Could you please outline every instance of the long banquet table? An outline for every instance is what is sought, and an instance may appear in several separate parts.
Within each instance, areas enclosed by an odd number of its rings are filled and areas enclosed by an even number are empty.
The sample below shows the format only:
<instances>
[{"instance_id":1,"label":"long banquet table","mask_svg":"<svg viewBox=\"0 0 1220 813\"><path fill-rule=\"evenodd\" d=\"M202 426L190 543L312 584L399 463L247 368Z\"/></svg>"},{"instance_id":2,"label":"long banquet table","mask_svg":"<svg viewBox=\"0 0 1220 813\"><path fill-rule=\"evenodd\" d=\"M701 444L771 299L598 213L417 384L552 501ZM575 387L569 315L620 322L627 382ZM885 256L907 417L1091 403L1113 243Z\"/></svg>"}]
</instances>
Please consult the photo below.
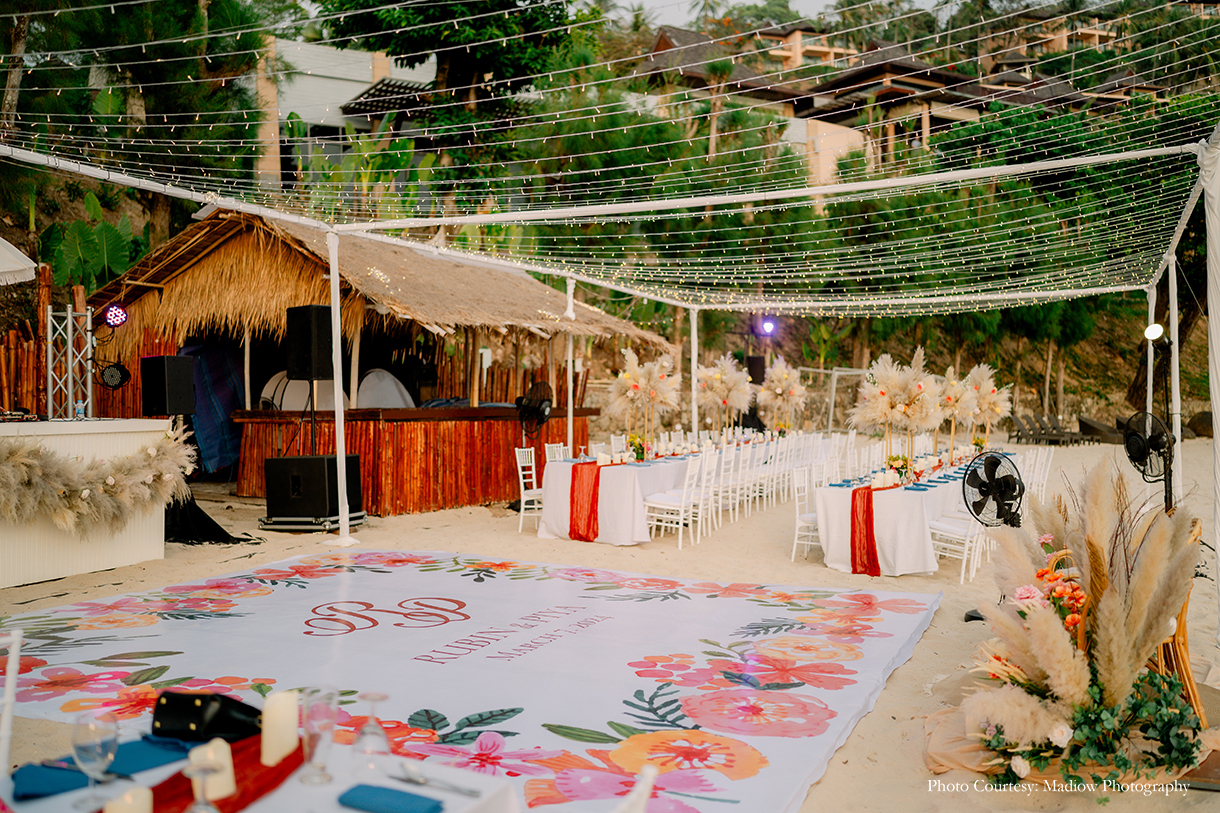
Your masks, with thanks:
<instances>
[{"instance_id":1,"label":"long banquet table","mask_svg":"<svg viewBox=\"0 0 1220 813\"><path fill-rule=\"evenodd\" d=\"M961 493L960 469L954 474L934 478L925 485L877 490L873 493L874 536L881 575L892 576L937 571L938 565L928 525L929 520L941 516L945 509L955 504ZM815 499L820 538L826 566L851 574L852 487L833 485L815 490Z\"/></svg>"},{"instance_id":2,"label":"long banquet table","mask_svg":"<svg viewBox=\"0 0 1220 813\"><path fill-rule=\"evenodd\" d=\"M668 458L654 461L601 466L598 500L598 519L599 531L596 541L621 546L648 542L649 536L644 502L650 495L681 487L687 466L686 458ZM543 480L543 504L538 536L545 539L570 538L572 471L576 461L556 461L547 465Z\"/></svg>"}]
</instances>

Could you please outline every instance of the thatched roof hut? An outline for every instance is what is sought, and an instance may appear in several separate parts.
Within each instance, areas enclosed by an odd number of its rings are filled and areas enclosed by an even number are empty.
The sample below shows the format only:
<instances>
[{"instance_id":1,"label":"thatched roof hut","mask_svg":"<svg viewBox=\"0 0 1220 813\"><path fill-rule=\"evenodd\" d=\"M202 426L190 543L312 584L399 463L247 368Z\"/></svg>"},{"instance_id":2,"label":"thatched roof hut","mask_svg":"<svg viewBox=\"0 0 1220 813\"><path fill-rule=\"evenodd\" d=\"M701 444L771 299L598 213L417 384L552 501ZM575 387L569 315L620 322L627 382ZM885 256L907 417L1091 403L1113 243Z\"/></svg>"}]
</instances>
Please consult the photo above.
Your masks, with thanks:
<instances>
[{"instance_id":1,"label":"thatched roof hut","mask_svg":"<svg viewBox=\"0 0 1220 813\"><path fill-rule=\"evenodd\" d=\"M99 318L104 307L117 302L127 309L130 321L109 340L107 327L99 327L99 355L108 359L131 358L138 353L147 330L170 344L180 344L187 336L215 332L239 339L251 333L283 338L287 307L329 303L326 233L305 225L270 221L248 214L219 210L185 230L134 265L126 274L95 291L89 300ZM668 352L672 347L661 337L578 301L575 320L564 318L567 297L521 270L461 262L419 246L410 246L344 233L338 238L343 330L349 340L372 324L393 331L396 323L450 334L456 328L489 329L506 336L567 333L579 336L622 337Z\"/></svg>"}]
</instances>

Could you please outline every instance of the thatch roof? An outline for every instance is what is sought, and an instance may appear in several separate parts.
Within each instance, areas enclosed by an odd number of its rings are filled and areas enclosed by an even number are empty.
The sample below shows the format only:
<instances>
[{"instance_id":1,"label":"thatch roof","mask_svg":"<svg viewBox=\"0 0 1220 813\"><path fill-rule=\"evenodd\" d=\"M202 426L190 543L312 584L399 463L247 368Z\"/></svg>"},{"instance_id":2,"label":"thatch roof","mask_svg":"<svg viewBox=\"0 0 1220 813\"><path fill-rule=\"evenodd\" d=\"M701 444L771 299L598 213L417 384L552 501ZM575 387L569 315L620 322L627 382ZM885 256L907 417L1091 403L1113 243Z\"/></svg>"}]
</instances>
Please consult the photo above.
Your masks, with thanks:
<instances>
[{"instance_id":1,"label":"thatch roof","mask_svg":"<svg viewBox=\"0 0 1220 813\"><path fill-rule=\"evenodd\" d=\"M252 215L220 210L190 227L133 266L126 274L97 290L88 300L98 318L106 305L116 301L128 309L129 323L114 333L114 342L104 350L107 357L128 358L136 352L145 329L179 343L189 335L215 331L239 338L247 331L281 337L286 329L286 308L309 304L329 304L328 255L325 232L307 225L269 221ZM351 338L371 320L394 322L397 316L443 332L463 327L603 337L620 336L670 351L671 347L662 337L578 301L575 321L564 318L566 295L518 269L498 268L447 258L425 248L387 242L359 235L343 234L338 238L344 334Z\"/></svg>"}]
</instances>

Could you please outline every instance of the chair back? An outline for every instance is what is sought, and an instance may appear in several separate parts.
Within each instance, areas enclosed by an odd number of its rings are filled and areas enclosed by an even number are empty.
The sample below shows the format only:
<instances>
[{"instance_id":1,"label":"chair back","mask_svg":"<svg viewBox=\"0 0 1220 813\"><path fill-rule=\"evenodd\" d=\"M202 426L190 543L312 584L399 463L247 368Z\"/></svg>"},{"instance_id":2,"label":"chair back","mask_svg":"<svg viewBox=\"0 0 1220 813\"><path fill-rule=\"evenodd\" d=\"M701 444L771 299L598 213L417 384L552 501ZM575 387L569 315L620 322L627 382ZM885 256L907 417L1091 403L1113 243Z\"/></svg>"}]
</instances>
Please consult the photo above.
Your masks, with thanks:
<instances>
[{"instance_id":1,"label":"chair back","mask_svg":"<svg viewBox=\"0 0 1220 813\"><path fill-rule=\"evenodd\" d=\"M798 519L804 514L809 513L807 507L809 499L810 487L809 483L810 471L809 467L798 467L792 471L792 494L795 504L795 512Z\"/></svg>"},{"instance_id":2,"label":"chair back","mask_svg":"<svg viewBox=\"0 0 1220 813\"><path fill-rule=\"evenodd\" d=\"M534 449L529 447L515 449L519 483L522 493L536 488L536 471L534 457Z\"/></svg>"},{"instance_id":3,"label":"chair back","mask_svg":"<svg viewBox=\"0 0 1220 813\"><path fill-rule=\"evenodd\" d=\"M546 460L547 463L561 461L570 456L570 452L565 443L549 443L544 445Z\"/></svg>"},{"instance_id":4,"label":"chair back","mask_svg":"<svg viewBox=\"0 0 1220 813\"><path fill-rule=\"evenodd\" d=\"M627 442L626 435L617 435L611 434L609 439L610 441L610 450L612 454L616 454L625 453L627 446Z\"/></svg>"},{"instance_id":5,"label":"chair back","mask_svg":"<svg viewBox=\"0 0 1220 813\"><path fill-rule=\"evenodd\" d=\"M590 454L595 457L601 453L608 453L609 446L605 443L593 443L590 447Z\"/></svg>"},{"instance_id":6,"label":"chair back","mask_svg":"<svg viewBox=\"0 0 1220 813\"><path fill-rule=\"evenodd\" d=\"M7 655L4 674L2 704L0 708L0 765L3 769L0 779L0 801L10 797L9 772L11 767L10 756L15 699L20 661L20 654L23 638L23 631L18 628L0 632L0 649L7 648Z\"/></svg>"},{"instance_id":7,"label":"chair back","mask_svg":"<svg viewBox=\"0 0 1220 813\"><path fill-rule=\"evenodd\" d=\"M703 468L704 460L704 454L699 454L688 459L687 464L687 469L684 477L683 486L683 501L694 499L696 495L696 491L700 484L699 475Z\"/></svg>"}]
</instances>

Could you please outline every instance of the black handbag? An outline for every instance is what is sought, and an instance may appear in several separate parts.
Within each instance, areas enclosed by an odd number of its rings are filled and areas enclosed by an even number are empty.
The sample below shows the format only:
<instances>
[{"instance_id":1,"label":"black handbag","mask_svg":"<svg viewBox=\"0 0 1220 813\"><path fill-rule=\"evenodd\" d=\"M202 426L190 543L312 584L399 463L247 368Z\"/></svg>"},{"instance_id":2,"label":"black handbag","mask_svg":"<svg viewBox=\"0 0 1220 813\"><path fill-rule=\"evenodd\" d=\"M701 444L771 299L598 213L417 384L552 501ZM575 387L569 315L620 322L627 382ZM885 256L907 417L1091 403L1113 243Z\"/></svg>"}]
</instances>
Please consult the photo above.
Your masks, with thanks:
<instances>
[{"instance_id":1,"label":"black handbag","mask_svg":"<svg viewBox=\"0 0 1220 813\"><path fill-rule=\"evenodd\" d=\"M162 691L154 708L152 733L156 736L191 741L206 741L218 737L229 742L234 742L259 733L261 729L261 710L222 694Z\"/></svg>"}]
</instances>

